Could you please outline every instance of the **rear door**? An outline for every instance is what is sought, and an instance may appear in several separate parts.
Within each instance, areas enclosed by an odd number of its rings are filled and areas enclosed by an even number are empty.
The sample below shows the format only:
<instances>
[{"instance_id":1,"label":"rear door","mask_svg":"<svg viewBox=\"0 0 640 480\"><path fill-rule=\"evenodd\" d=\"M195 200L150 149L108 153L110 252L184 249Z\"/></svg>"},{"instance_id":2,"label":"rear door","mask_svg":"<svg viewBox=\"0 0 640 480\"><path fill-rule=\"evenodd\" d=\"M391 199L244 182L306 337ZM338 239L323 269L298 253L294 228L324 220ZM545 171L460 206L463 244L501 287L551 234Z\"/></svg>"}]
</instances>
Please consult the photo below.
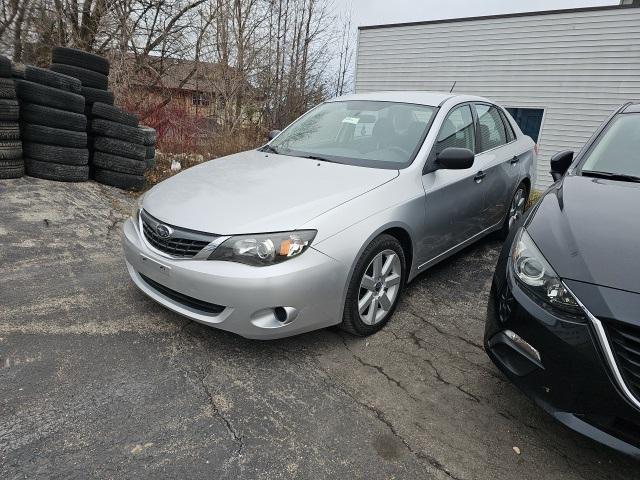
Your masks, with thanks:
<instances>
[{"instance_id":1,"label":"rear door","mask_svg":"<svg viewBox=\"0 0 640 480\"><path fill-rule=\"evenodd\" d=\"M438 170L427 173L421 177L426 196L425 235L423 239L421 261L430 262L478 233L481 229L479 220L483 207L483 193L475 177L478 170L474 164L473 168L462 170ZM434 149L430 155L427 165L433 164L436 156L447 147L467 148L475 152L476 144L475 126L471 103L457 106L450 110L440 130Z\"/></svg>"},{"instance_id":2,"label":"rear door","mask_svg":"<svg viewBox=\"0 0 640 480\"><path fill-rule=\"evenodd\" d=\"M484 103L475 103L474 105L477 122L477 151L475 165L479 171L480 180L479 185L483 195L483 205L479 220L483 230L494 226L502 222L514 188L516 187L520 174L519 162L521 153L512 127L504 122L504 116L495 105Z\"/></svg>"}]
</instances>

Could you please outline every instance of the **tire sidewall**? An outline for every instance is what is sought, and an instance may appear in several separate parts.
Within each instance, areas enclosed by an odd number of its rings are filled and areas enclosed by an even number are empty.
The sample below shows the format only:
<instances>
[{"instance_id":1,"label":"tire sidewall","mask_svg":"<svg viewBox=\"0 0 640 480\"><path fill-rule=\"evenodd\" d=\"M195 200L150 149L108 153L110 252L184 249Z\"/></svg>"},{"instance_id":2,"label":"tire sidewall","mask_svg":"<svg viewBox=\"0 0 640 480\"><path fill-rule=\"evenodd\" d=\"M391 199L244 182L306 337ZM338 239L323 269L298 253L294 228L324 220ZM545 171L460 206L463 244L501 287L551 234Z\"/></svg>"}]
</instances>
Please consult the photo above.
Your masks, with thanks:
<instances>
[{"instance_id":1,"label":"tire sidewall","mask_svg":"<svg viewBox=\"0 0 640 480\"><path fill-rule=\"evenodd\" d=\"M404 290L407 273L406 258L400 242L394 237L390 235L383 234L372 241L367 247L361 255L355 267L350 281L345 304L345 313L343 317L343 323L347 324L348 330L358 335L365 336L375 333L382 329L390 320L393 316ZM385 319L374 325L367 325L361 320L358 309L358 297L361 280L368 266L375 256L385 250L392 250L400 257L402 274L398 293L394 302Z\"/></svg>"}]
</instances>

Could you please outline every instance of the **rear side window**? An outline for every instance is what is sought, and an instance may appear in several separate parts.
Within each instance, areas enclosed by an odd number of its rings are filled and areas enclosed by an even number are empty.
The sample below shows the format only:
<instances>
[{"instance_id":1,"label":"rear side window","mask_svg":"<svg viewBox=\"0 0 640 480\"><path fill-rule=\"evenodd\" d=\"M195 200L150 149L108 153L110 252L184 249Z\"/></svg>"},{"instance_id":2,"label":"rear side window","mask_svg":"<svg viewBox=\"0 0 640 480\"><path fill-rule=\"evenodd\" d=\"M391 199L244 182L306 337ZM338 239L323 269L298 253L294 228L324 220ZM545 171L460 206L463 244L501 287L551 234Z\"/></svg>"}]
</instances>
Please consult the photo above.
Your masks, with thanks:
<instances>
[{"instance_id":1,"label":"rear side window","mask_svg":"<svg viewBox=\"0 0 640 480\"><path fill-rule=\"evenodd\" d=\"M482 104L475 105L478 118L478 135L479 153L507 144L506 130L499 112L496 107Z\"/></svg>"},{"instance_id":2,"label":"rear side window","mask_svg":"<svg viewBox=\"0 0 640 480\"><path fill-rule=\"evenodd\" d=\"M507 143L514 141L516 138L516 136L512 126L506 115L503 111L500 111L500 115L502 119L505 126L506 131Z\"/></svg>"},{"instance_id":3,"label":"rear side window","mask_svg":"<svg viewBox=\"0 0 640 480\"><path fill-rule=\"evenodd\" d=\"M465 148L475 152L475 139L473 119L471 109L469 105L463 105L452 110L448 115L442 126L437 139L436 146L436 155L445 149L450 147Z\"/></svg>"}]
</instances>

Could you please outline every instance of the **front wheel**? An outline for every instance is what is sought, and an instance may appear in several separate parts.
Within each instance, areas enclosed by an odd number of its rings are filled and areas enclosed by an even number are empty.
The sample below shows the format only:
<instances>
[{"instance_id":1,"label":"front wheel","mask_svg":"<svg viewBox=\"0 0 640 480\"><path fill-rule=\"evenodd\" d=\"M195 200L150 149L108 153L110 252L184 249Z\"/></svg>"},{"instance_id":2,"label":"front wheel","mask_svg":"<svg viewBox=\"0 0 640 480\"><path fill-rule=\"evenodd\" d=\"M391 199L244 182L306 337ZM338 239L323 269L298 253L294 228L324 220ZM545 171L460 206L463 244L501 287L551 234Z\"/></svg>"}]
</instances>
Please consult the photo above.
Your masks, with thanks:
<instances>
[{"instance_id":1,"label":"front wheel","mask_svg":"<svg viewBox=\"0 0 640 480\"><path fill-rule=\"evenodd\" d=\"M396 307L406 279L406 262L404 252L400 243L394 236L384 234L378 237L366 248L355 267L348 289L341 328L355 335L362 336L370 335L382 329L390 319Z\"/></svg>"}]
</instances>

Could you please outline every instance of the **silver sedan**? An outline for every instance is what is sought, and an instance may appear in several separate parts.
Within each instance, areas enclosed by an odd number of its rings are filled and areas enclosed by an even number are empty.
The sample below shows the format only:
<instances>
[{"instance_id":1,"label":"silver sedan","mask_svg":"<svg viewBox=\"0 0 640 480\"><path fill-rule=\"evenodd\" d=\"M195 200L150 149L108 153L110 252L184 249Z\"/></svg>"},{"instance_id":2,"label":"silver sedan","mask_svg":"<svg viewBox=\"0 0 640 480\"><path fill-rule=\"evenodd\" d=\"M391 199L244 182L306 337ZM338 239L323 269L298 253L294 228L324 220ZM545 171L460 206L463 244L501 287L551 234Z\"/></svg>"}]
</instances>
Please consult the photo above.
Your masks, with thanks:
<instances>
[{"instance_id":1,"label":"silver sedan","mask_svg":"<svg viewBox=\"0 0 640 480\"><path fill-rule=\"evenodd\" d=\"M157 302L195 321L255 339L279 338L338 324L355 335L369 335L381 329L391 318L405 285L425 270L486 235L498 231L505 234L522 213L531 187L535 159L534 142L523 134L506 110L481 97L425 92L383 92L340 97L316 106L281 132L272 132L270 142L262 148L203 163L158 184L141 198L131 219L124 224L123 243L127 268L136 286Z\"/></svg>"}]
</instances>

